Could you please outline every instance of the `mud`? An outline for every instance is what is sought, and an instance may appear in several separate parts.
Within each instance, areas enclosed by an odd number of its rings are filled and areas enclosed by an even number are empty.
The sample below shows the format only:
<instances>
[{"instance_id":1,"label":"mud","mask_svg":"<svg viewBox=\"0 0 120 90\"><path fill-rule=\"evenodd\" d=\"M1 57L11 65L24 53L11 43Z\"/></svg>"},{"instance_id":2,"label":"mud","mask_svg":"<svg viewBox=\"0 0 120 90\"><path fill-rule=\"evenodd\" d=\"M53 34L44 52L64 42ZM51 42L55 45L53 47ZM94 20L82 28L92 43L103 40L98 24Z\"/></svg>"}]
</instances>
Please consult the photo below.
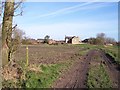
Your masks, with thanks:
<instances>
[{"instance_id":1,"label":"mud","mask_svg":"<svg viewBox=\"0 0 120 90\"><path fill-rule=\"evenodd\" d=\"M116 68L118 68L117 64L114 63L113 58L108 57L105 52L104 52L100 50L93 50L89 51L84 57L83 55L81 59L80 57L71 68L72 69L70 69L61 75L59 79L55 81L55 82L52 87L55 88L87 88L86 82L87 80L87 74L89 69L90 63L93 58L93 57L98 56L102 57L101 58L101 63L104 63L106 67L106 70L108 74L109 75L111 80L112 80L113 88L118 88L118 80L119 70Z\"/></svg>"}]
</instances>

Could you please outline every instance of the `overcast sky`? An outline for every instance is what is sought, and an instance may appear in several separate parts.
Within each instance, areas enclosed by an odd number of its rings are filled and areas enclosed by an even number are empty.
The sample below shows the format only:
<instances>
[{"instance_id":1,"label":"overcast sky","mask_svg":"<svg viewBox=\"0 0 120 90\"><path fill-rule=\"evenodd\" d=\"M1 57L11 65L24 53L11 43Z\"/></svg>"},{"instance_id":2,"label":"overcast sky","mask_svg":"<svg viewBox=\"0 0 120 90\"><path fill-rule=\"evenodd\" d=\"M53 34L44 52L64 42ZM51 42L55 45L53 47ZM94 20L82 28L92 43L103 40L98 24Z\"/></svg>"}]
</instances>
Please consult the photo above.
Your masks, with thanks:
<instances>
[{"instance_id":1,"label":"overcast sky","mask_svg":"<svg viewBox=\"0 0 120 90\"><path fill-rule=\"evenodd\" d=\"M17 23L19 28L26 32L26 36L37 39L38 38L43 38L46 36L44 35L48 35L53 39L60 40L64 39L65 35L70 36L79 36L82 40L86 38L93 37L95 37L97 33L101 33L102 32L106 34L109 37L116 38L114 39L118 40L118 3L116 2L92 2L55 2L26 2L22 5L24 6L23 11L24 9L23 16L19 16L14 18L14 24Z\"/></svg>"}]
</instances>

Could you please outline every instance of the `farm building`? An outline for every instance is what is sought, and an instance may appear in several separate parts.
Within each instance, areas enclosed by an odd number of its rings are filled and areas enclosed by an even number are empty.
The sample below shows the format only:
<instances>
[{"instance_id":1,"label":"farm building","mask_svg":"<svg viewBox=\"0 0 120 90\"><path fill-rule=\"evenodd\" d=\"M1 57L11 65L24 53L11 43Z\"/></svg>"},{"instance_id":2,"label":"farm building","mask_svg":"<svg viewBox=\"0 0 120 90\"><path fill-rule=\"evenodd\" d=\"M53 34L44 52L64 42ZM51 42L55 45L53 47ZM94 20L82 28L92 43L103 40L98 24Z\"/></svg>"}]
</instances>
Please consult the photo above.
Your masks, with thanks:
<instances>
[{"instance_id":1,"label":"farm building","mask_svg":"<svg viewBox=\"0 0 120 90\"><path fill-rule=\"evenodd\" d=\"M69 36L65 36L65 42L67 43L76 44L80 44L80 38L75 36L71 37Z\"/></svg>"},{"instance_id":2,"label":"farm building","mask_svg":"<svg viewBox=\"0 0 120 90\"><path fill-rule=\"evenodd\" d=\"M81 42L84 43L88 43L90 39L85 39Z\"/></svg>"},{"instance_id":3,"label":"farm building","mask_svg":"<svg viewBox=\"0 0 120 90\"><path fill-rule=\"evenodd\" d=\"M64 40L60 40L55 42L58 44L64 44L66 42Z\"/></svg>"},{"instance_id":4,"label":"farm building","mask_svg":"<svg viewBox=\"0 0 120 90\"><path fill-rule=\"evenodd\" d=\"M37 43L44 43L44 39L37 39Z\"/></svg>"}]
</instances>

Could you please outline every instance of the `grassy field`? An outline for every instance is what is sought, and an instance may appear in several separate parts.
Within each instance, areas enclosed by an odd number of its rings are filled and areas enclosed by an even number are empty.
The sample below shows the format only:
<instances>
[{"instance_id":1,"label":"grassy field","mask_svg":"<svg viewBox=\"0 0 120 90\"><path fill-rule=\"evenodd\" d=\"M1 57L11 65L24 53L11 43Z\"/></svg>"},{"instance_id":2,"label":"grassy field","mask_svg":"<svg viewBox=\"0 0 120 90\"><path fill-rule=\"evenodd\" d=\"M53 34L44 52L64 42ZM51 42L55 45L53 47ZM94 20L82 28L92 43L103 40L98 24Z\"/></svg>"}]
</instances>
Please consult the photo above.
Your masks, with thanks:
<instances>
[{"instance_id":1,"label":"grassy field","mask_svg":"<svg viewBox=\"0 0 120 90\"><path fill-rule=\"evenodd\" d=\"M113 46L109 46L105 47L106 46L99 46L86 44L82 44L80 45L28 45L28 49L29 53L28 52L29 60L29 66L27 67L25 66L26 62L26 46L24 45L19 48L15 55L15 59L17 62L21 67L23 72L23 76L15 82L14 81L14 80L3 81L3 87L15 87L34 88L36 87L41 88L47 88L51 87L52 83L65 71L69 69L77 59L75 58L86 55L88 51L92 50L93 49L100 49L105 50L105 52L110 54L111 56L115 58L115 62L116 60L119 64L118 56L117 47ZM104 69L104 65L100 65L96 64L98 65L97 67L91 66L88 75L88 87L112 87L110 86L111 84L109 78L107 75L105 70ZM97 80L96 82L96 78L97 76ZM101 76L98 75L102 74L101 75ZM98 84L95 83L97 82ZM95 73L97 72L97 74ZM98 78L99 76L99 80ZM95 75L96 74L96 77ZM99 84L100 83L102 84Z\"/></svg>"}]
</instances>

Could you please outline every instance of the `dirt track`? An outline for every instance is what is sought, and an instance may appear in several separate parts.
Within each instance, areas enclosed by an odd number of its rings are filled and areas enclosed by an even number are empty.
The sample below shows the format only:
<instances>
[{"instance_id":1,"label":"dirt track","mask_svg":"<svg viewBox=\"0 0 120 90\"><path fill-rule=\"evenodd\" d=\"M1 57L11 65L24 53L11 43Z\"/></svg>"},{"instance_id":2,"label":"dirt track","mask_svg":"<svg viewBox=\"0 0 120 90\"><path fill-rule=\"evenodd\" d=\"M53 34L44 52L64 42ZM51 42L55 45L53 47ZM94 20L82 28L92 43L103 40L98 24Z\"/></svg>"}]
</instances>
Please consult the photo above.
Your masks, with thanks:
<instances>
[{"instance_id":1,"label":"dirt track","mask_svg":"<svg viewBox=\"0 0 120 90\"><path fill-rule=\"evenodd\" d=\"M119 70L117 69L117 65L116 65L112 62L112 58L109 58L104 52L99 50L100 51L96 50L92 50L88 52L87 55L83 56L82 58L77 60L77 62L70 68L72 69L70 69L62 75L61 76L53 85L52 87L57 88L85 88L87 87L86 84L87 73L88 73L90 63L93 58L92 57L96 55L97 55L101 56L101 60L104 62L105 62L107 72L109 75L113 83L113 87L116 87L114 88L118 87L118 76Z\"/></svg>"},{"instance_id":2,"label":"dirt track","mask_svg":"<svg viewBox=\"0 0 120 90\"><path fill-rule=\"evenodd\" d=\"M72 68L61 77L60 76L60 80L59 78L55 83L53 87L56 88L86 88L86 81L87 73L89 68L89 64L91 60L91 56L94 52L95 51L90 51L88 54L82 57L82 61L81 59L76 60L78 61L72 66L74 67L70 67Z\"/></svg>"}]
</instances>

